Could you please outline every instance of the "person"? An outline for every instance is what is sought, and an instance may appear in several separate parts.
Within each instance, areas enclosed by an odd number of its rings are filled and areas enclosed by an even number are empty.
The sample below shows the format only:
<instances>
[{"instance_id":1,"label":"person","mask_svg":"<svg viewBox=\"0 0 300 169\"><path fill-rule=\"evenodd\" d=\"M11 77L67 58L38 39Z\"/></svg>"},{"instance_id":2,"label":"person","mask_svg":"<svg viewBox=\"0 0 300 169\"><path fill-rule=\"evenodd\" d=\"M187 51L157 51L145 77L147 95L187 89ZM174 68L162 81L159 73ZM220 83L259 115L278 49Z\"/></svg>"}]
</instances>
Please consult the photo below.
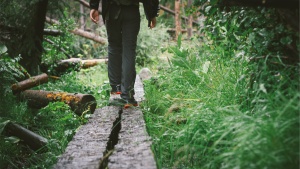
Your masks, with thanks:
<instances>
[{"instance_id":1,"label":"person","mask_svg":"<svg viewBox=\"0 0 300 169\"><path fill-rule=\"evenodd\" d=\"M137 38L140 28L140 21L139 2L143 3L145 14L148 21L148 27L152 29L156 26L156 17L158 16L159 6L159 0L102 0L102 17L106 27L108 40L108 75L111 88L111 94L120 94L122 104L124 104L124 109L133 106L138 106L138 104L134 97L134 86L136 75L135 63L136 55ZM100 0L90 0L90 18L94 23L98 23L99 19L99 13L98 11Z\"/></svg>"}]
</instances>

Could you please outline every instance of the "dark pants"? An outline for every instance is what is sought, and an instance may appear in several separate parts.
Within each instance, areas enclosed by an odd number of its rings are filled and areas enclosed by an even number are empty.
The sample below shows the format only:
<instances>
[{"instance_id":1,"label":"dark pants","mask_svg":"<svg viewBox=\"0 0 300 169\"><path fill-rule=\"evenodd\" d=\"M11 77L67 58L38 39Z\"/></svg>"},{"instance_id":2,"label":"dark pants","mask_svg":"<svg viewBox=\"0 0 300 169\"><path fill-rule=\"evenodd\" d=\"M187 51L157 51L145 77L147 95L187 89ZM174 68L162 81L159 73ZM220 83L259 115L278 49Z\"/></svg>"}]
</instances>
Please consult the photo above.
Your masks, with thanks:
<instances>
[{"instance_id":1,"label":"dark pants","mask_svg":"<svg viewBox=\"0 0 300 169\"><path fill-rule=\"evenodd\" d=\"M121 97L127 99L133 98L134 92L134 84L136 76L135 62L136 56L137 35L138 35L140 28L140 18L139 7L136 5L127 6L123 6L111 5L109 11L109 17L106 21L106 25L108 40L108 74L110 85L117 85L121 84L121 90L122 92ZM120 15L115 13L119 11ZM121 10L118 10L119 7Z\"/></svg>"}]
</instances>

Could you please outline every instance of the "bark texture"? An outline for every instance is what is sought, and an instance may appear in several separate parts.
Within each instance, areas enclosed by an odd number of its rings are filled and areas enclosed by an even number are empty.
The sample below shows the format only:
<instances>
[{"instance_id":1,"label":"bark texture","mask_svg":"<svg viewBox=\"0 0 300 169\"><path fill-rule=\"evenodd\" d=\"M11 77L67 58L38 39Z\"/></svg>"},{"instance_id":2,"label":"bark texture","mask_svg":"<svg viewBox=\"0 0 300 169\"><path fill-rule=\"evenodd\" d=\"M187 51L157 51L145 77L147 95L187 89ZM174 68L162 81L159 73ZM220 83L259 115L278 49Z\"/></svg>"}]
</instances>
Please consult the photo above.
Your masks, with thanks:
<instances>
[{"instance_id":1,"label":"bark texture","mask_svg":"<svg viewBox=\"0 0 300 169\"><path fill-rule=\"evenodd\" d=\"M35 108L39 109L46 106L51 102L55 102L60 101L58 102L63 102L69 105L72 111L74 111L77 115L81 116L85 111L89 111L92 113L94 112L97 104L95 99L92 95L86 94L75 93L57 92L50 91L36 90L24 90L26 91L20 93L20 97L22 100L26 100L29 107Z\"/></svg>"}]
</instances>

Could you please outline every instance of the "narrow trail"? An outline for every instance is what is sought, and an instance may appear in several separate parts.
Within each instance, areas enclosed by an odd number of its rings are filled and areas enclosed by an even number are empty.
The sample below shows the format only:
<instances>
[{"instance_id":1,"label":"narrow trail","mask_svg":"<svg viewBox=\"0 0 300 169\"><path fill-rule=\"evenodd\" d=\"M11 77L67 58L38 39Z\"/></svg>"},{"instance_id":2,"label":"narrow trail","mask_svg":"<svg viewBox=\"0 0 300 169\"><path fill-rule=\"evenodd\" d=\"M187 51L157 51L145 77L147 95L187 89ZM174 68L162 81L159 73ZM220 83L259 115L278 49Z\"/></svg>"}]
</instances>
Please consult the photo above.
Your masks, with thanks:
<instances>
[{"instance_id":1,"label":"narrow trail","mask_svg":"<svg viewBox=\"0 0 300 169\"><path fill-rule=\"evenodd\" d=\"M156 163L151 148L151 139L147 133L142 111L138 107L134 107L126 109L116 106L108 106L96 110L87 123L79 128L72 140L68 145L65 151L59 158L57 164L52 168L59 169L103 169L107 168L114 169L156 169ZM138 102L144 101L144 91L142 83L139 76L137 76L135 86L135 97Z\"/></svg>"}]
</instances>

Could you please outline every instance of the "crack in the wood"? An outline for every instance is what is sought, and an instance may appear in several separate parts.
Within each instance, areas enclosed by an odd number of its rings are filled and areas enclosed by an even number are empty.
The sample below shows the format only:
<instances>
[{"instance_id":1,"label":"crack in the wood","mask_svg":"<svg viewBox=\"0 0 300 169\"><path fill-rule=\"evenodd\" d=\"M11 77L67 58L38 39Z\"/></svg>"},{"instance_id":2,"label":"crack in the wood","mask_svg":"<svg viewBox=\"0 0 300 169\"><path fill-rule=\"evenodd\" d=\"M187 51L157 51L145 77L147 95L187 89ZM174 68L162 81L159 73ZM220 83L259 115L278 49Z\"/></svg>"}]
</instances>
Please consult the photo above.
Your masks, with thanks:
<instances>
[{"instance_id":1,"label":"crack in the wood","mask_svg":"<svg viewBox=\"0 0 300 169\"><path fill-rule=\"evenodd\" d=\"M116 119L113 123L112 131L111 132L109 136L109 139L107 143L106 149L103 153L103 157L100 160L100 162L99 169L106 169L108 165L108 160L110 156L113 153L115 145L117 145L119 140L119 133L121 129L121 115L123 110L121 108L118 113L119 116Z\"/></svg>"}]
</instances>

